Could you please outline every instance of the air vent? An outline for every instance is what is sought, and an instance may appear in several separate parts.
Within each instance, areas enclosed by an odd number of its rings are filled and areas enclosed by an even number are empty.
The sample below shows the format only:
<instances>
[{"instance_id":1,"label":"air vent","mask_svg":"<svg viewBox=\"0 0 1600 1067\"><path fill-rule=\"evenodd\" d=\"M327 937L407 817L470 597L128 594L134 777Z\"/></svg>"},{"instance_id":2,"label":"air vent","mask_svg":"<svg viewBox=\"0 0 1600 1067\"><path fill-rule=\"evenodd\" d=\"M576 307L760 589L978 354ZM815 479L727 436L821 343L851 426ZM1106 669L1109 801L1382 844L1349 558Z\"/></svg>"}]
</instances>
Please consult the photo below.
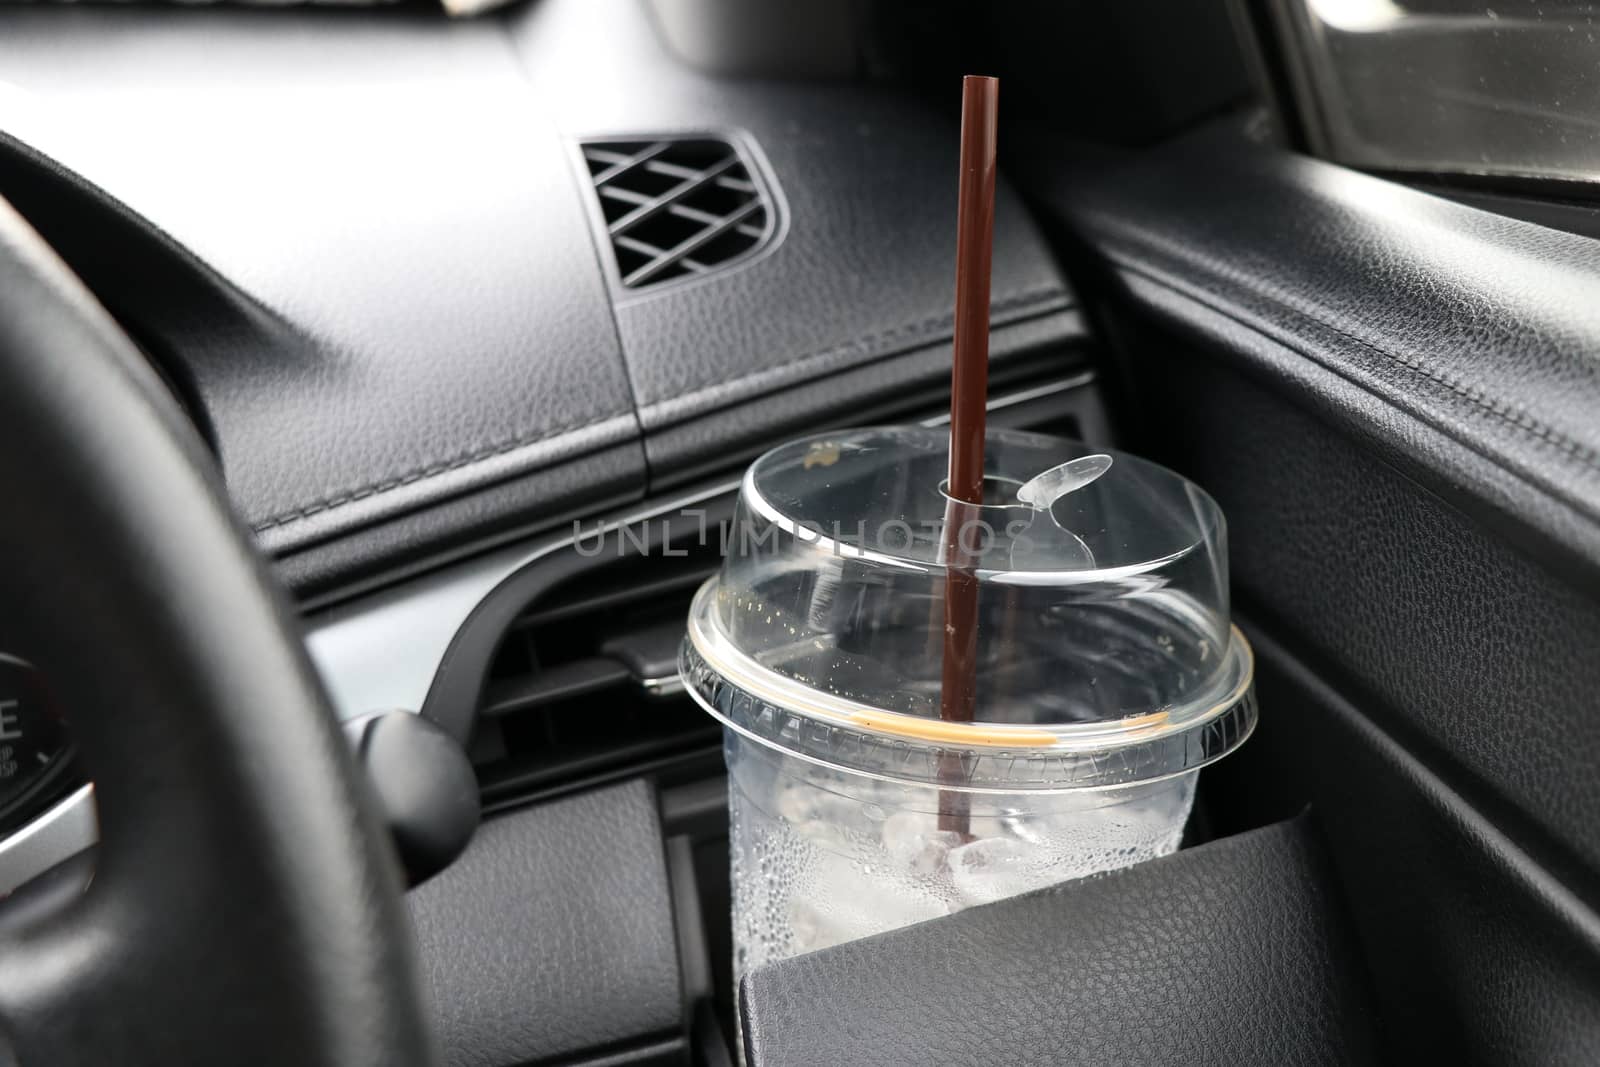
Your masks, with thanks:
<instances>
[{"instance_id":1,"label":"air vent","mask_svg":"<svg viewBox=\"0 0 1600 1067\"><path fill-rule=\"evenodd\" d=\"M634 290L724 269L757 253L771 238L777 221L771 198L744 148L726 139L692 138L587 142L581 147L597 194L622 288Z\"/></svg>"},{"instance_id":2,"label":"air vent","mask_svg":"<svg viewBox=\"0 0 1600 1067\"><path fill-rule=\"evenodd\" d=\"M676 658L692 593L718 564L717 546L689 543L676 549L686 555L618 554L587 560L579 572L539 596L511 625L492 661L479 709L473 755L486 803L545 794L573 785L638 773L716 745L719 735L714 723L684 694L676 674Z\"/></svg>"}]
</instances>

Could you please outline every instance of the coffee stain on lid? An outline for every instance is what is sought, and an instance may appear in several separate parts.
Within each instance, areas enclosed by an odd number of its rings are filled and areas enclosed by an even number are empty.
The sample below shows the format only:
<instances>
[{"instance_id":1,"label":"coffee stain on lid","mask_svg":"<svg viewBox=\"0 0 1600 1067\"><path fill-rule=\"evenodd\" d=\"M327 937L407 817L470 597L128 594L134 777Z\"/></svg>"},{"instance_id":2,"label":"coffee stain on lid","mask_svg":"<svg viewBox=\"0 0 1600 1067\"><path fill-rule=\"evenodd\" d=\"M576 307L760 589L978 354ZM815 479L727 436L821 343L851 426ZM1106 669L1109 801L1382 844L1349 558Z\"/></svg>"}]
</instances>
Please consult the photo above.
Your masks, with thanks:
<instances>
[{"instance_id":1,"label":"coffee stain on lid","mask_svg":"<svg viewBox=\"0 0 1600 1067\"><path fill-rule=\"evenodd\" d=\"M852 724L877 731L922 740L987 747L1034 747L1051 746L1057 743L1057 737L1049 731L987 726L976 723L929 719L888 712L861 711L852 713L848 718Z\"/></svg>"},{"instance_id":2,"label":"coffee stain on lid","mask_svg":"<svg viewBox=\"0 0 1600 1067\"><path fill-rule=\"evenodd\" d=\"M838 443L819 441L810 445L803 459L802 464L803 469L808 470L816 466L830 467L837 463L841 457L842 451Z\"/></svg>"}]
</instances>

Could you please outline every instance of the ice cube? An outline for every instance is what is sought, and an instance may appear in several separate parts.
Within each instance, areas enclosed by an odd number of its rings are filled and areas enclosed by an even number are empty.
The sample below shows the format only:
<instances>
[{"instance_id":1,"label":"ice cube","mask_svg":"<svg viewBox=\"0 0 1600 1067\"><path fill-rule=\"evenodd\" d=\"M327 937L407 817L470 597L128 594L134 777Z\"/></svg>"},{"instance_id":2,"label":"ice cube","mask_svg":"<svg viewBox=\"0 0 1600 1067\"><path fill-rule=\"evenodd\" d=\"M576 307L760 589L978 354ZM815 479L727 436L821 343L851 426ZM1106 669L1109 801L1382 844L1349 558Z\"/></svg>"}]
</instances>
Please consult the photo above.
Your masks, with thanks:
<instances>
[{"instance_id":1,"label":"ice cube","mask_svg":"<svg viewBox=\"0 0 1600 1067\"><path fill-rule=\"evenodd\" d=\"M856 847L846 827L834 820L817 818L794 825L794 831L801 839L823 851L834 854L847 855Z\"/></svg>"},{"instance_id":2,"label":"ice cube","mask_svg":"<svg viewBox=\"0 0 1600 1067\"><path fill-rule=\"evenodd\" d=\"M931 875L943 869L948 852L960 844L960 835L955 831L939 830L937 816L930 813L902 810L889 815L884 821L881 831L882 840L891 863L897 867L918 875Z\"/></svg>"},{"instance_id":3,"label":"ice cube","mask_svg":"<svg viewBox=\"0 0 1600 1067\"><path fill-rule=\"evenodd\" d=\"M774 806L779 817L785 821L794 824L802 823L816 817L817 799L817 791L800 781L785 779L779 781Z\"/></svg>"},{"instance_id":4,"label":"ice cube","mask_svg":"<svg viewBox=\"0 0 1600 1067\"><path fill-rule=\"evenodd\" d=\"M917 891L884 870L852 862L836 856L819 855L808 865L805 879L796 888L787 908L796 951L813 951L945 914L950 910L945 903Z\"/></svg>"},{"instance_id":5,"label":"ice cube","mask_svg":"<svg viewBox=\"0 0 1600 1067\"><path fill-rule=\"evenodd\" d=\"M848 824L861 821L861 804L853 799L824 788L808 780L785 778L778 786L775 804L776 813L785 821L795 824L816 821L833 821Z\"/></svg>"},{"instance_id":6,"label":"ice cube","mask_svg":"<svg viewBox=\"0 0 1600 1067\"><path fill-rule=\"evenodd\" d=\"M1030 849L1026 844L1010 838L996 837L980 839L952 849L947 858L951 879L962 904L968 906L989 903L1040 887L1038 876L1028 861Z\"/></svg>"}]
</instances>

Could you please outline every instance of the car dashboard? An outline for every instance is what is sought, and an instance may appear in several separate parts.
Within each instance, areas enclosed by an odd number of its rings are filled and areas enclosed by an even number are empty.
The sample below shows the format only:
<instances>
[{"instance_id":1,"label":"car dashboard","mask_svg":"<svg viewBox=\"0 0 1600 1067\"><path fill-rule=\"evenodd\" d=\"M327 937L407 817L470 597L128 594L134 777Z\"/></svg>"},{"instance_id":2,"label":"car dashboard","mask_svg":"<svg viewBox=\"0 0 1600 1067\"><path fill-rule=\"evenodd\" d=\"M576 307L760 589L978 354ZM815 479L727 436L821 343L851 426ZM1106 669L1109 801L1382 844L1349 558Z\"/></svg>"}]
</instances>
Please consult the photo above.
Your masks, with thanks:
<instances>
[{"instance_id":1,"label":"car dashboard","mask_svg":"<svg viewBox=\"0 0 1600 1067\"><path fill-rule=\"evenodd\" d=\"M692 587L708 574L743 463L803 428L938 418L947 386L956 145L952 118L901 92L826 81L731 80L696 71L667 50L642 6L547 2L465 23L417 12L24 9L0 13L0 166L8 195L135 337L213 449L232 502L303 608L308 648L342 719L393 709L425 715L469 748L490 819L463 860L410 895L443 1044L493 1063L545 1061L608 1047L632 1062L728 1032L726 823L718 734L676 685L676 640ZM995 422L1104 440L1110 425L1087 358L1084 314L1021 197L1003 185L996 215L991 405ZM48 791L56 806L0 844L9 887L79 850L93 835L93 796L66 776ZM682 244L689 264L640 276L639 267Z\"/></svg>"},{"instance_id":2,"label":"car dashboard","mask_svg":"<svg viewBox=\"0 0 1600 1067\"><path fill-rule=\"evenodd\" d=\"M483 821L463 854L404 898L432 1027L447 1063L466 1065L993 1062L1593 1062L1600 1049L1597 689L1596 318L1592 189L1494 173L1387 171L1348 151L1356 125L1320 131L1311 93L1337 73L1334 53L1300 71L1295 34L1342 5L1243 1L1133 5L521 0L463 19L423 7L7 6L0 10L0 193L110 311L193 426L239 526L286 597L333 711L349 730L379 714L436 731L469 762ZM1149 457L1200 485L1227 517L1229 612L1252 648L1260 716L1247 745L1203 773L1180 849L1162 858L775 963L734 981L725 734L678 680L690 600L720 565L746 469L776 444L838 428L949 421L959 134L955 76L983 59L1006 83L995 215L987 420ZM92 879L100 810L50 680L0 649L0 896L0 934L24 899ZM1323 28L1354 55L1465 39L1486 55L1529 21L1423 16L1384 29L1391 5ZM1488 106L1457 94L1434 101L1452 115Z\"/></svg>"}]
</instances>

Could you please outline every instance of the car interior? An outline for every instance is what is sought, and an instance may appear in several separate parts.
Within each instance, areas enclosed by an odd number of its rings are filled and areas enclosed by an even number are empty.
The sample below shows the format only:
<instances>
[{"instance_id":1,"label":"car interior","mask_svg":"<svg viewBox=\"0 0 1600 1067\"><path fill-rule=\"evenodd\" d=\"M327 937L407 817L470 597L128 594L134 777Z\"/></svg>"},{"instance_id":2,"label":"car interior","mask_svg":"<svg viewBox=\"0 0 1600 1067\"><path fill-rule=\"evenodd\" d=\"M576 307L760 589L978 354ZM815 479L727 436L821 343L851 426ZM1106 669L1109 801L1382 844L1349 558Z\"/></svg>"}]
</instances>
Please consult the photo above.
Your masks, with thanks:
<instances>
[{"instance_id":1,"label":"car interior","mask_svg":"<svg viewBox=\"0 0 1600 1067\"><path fill-rule=\"evenodd\" d=\"M1600 1063L1600 97L1600 8L1577 0L1002 0L360 0L333 4L84 2L0 6L0 816L0 1062L32 1066L246 1064L514 1067L638 1065ZM987 425L1151 460L1199 485L1226 517L1225 606L1254 653L1253 734L1200 775L1180 847L1164 855L745 969L736 959L726 723L679 668L692 600L728 557L727 529L755 493L751 462L794 438L888 425L943 436L951 409L963 75L1000 79L989 311Z\"/></svg>"}]
</instances>

